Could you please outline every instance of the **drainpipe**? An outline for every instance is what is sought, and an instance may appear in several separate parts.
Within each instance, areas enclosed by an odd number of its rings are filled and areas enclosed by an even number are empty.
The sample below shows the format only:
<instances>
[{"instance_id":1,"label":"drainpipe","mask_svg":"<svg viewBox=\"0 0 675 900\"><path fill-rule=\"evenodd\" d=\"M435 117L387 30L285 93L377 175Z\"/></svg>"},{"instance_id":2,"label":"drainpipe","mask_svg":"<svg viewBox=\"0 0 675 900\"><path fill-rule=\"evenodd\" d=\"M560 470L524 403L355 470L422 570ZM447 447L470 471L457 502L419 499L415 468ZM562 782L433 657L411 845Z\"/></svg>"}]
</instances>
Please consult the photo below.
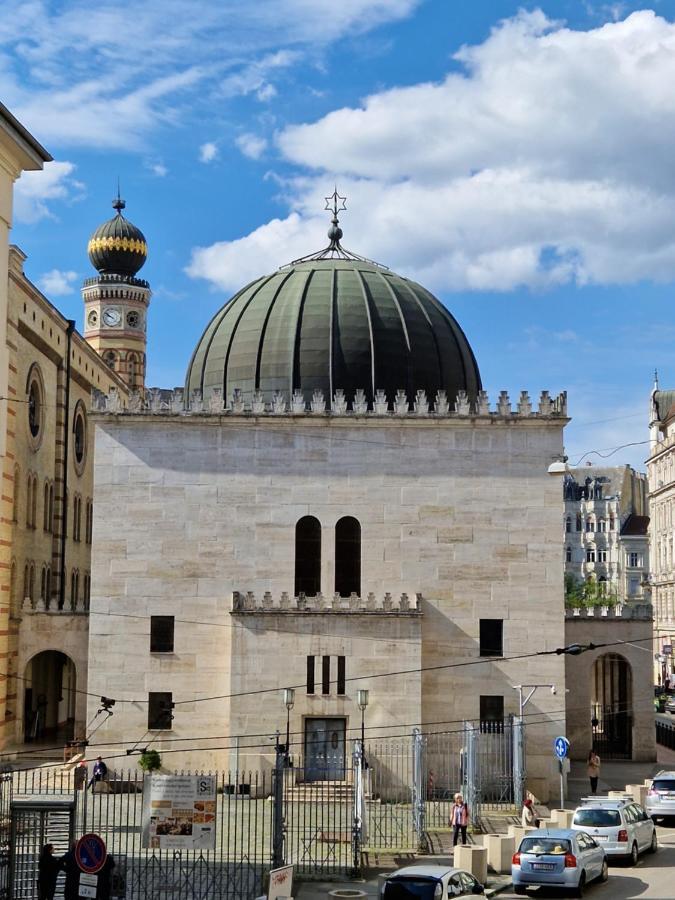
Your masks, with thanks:
<instances>
[{"instance_id":1,"label":"drainpipe","mask_svg":"<svg viewBox=\"0 0 675 900\"><path fill-rule=\"evenodd\" d=\"M63 472L61 524L60 545L60 562L59 609L63 609L65 604L66 582L66 571L65 567L66 551L67 518L68 514L67 503L68 470L69 456L69 423L70 401L71 354L72 336L76 324L74 320L68 320L66 335L67 339L66 346L66 371L63 446Z\"/></svg>"}]
</instances>

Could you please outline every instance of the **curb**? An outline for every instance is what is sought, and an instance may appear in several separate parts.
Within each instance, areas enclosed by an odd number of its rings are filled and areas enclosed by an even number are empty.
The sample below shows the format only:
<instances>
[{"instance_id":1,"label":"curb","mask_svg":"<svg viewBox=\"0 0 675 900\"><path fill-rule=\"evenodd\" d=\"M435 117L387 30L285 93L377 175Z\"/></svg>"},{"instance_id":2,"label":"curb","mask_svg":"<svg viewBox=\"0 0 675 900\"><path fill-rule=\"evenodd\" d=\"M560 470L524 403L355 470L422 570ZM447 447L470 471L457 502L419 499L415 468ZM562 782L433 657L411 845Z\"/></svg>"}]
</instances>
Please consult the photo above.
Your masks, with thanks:
<instances>
[{"instance_id":1,"label":"curb","mask_svg":"<svg viewBox=\"0 0 675 900\"><path fill-rule=\"evenodd\" d=\"M509 881L497 886L493 888L488 888L485 892L485 897L492 897L497 895L508 890L512 889L512 881Z\"/></svg>"}]
</instances>

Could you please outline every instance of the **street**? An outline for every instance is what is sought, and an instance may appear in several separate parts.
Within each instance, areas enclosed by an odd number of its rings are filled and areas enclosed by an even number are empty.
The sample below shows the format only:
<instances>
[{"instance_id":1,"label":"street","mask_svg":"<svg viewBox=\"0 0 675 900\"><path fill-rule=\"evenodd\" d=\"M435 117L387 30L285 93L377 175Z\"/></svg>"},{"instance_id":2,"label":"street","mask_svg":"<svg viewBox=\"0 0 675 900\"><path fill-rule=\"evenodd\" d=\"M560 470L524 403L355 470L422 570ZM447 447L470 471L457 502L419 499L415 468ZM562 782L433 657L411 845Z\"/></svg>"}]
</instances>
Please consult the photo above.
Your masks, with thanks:
<instances>
[{"instance_id":1,"label":"street","mask_svg":"<svg viewBox=\"0 0 675 900\"><path fill-rule=\"evenodd\" d=\"M618 861L610 865L610 878L606 884L596 884L589 886L585 893L589 900L630 900L634 898L649 898L649 900L671 900L675 895L674 873L675 869L675 827L664 827L658 826L659 851L654 855L645 854L641 856L636 867L628 867ZM562 891L545 889L532 889L527 893L534 898L550 898L566 896ZM515 894L509 891L499 894L503 898L515 898Z\"/></svg>"}]
</instances>

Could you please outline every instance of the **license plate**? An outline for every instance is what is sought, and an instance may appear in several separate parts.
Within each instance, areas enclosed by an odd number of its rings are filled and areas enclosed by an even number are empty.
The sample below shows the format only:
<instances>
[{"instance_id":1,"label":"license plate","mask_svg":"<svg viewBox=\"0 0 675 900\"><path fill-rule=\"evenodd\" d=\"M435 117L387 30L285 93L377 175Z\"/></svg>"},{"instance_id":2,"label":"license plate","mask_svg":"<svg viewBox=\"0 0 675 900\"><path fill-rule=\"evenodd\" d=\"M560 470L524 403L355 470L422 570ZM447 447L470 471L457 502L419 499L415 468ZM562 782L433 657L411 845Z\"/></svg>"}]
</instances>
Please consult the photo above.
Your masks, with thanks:
<instances>
[{"instance_id":1,"label":"license plate","mask_svg":"<svg viewBox=\"0 0 675 900\"><path fill-rule=\"evenodd\" d=\"M605 842L609 839L607 835L593 835L593 839L598 842Z\"/></svg>"},{"instance_id":2,"label":"license plate","mask_svg":"<svg viewBox=\"0 0 675 900\"><path fill-rule=\"evenodd\" d=\"M535 870L544 871L552 871L556 868L553 864L543 863L533 863L531 867Z\"/></svg>"}]
</instances>

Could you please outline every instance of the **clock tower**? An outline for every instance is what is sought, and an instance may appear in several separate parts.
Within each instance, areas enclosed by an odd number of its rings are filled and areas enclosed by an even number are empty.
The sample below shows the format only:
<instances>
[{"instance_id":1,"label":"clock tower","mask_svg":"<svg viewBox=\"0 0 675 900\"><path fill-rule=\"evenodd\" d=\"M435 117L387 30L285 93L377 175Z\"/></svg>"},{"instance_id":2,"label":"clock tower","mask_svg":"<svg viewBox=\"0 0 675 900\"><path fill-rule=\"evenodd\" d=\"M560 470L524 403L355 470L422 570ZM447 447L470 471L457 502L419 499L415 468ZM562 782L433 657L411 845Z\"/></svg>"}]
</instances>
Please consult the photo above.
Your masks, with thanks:
<instances>
[{"instance_id":1,"label":"clock tower","mask_svg":"<svg viewBox=\"0 0 675 900\"><path fill-rule=\"evenodd\" d=\"M118 195L112 206L117 214L98 228L89 240L88 247L89 259L98 272L97 276L85 280L81 291L85 308L84 337L103 359L127 384L131 390L143 390L145 386L147 326L147 312L151 296L149 282L136 277L147 258L147 244L143 233L122 215L125 203Z\"/></svg>"}]
</instances>

